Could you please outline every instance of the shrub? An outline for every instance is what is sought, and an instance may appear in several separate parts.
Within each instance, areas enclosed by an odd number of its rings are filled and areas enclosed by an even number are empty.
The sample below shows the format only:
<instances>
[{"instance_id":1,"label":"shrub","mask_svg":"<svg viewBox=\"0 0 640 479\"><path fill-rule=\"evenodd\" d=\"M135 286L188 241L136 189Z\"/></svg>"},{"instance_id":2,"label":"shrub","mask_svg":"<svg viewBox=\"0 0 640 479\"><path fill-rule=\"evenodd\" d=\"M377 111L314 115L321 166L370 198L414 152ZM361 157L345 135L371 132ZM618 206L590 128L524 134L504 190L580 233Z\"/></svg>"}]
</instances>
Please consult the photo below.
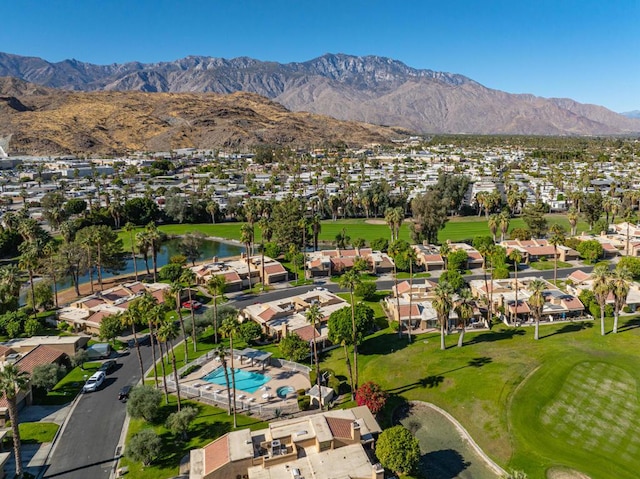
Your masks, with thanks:
<instances>
[{"instance_id":1,"label":"shrub","mask_svg":"<svg viewBox=\"0 0 640 479\"><path fill-rule=\"evenodd\" d=\"M362 297L366 301L371 301L375 300L377 290L376 283L372 281L365 281L358 284L354 290L355 295Z\"/></svg>"},{"instance_id":2,"label":"shrub","mask_svg":"<svg viewBox=\"0 0 640 479\"><path fill-rule=\"evenodd\" d=\"M380 435L377 443L375 452L382 466L397 473L411 473L416 467L420 458L420 449L417 439L412 435L410 431L402 426L395 426L385 430Z\"/></svg>"},{"instance_id":3,"label":"shrub","mask_svg":"<svg viewBox=\"0 0 640 479\"><path fill-rule=\"evenodd\" d=\"M309 396L302 396L298 397L298 405L300 410L305 411L309 409L311 400Z\"/></svg>"},{"instance_id":4,"label":"shrub","mask_svg":"<svg viewBox=\"0 0 640 479\"><path fill-rule=\"evenodd\" d=\"M356 401L359 406L365 405L370 409L373 414L376 414L385 406L388 395L379 385L373 382L366 382L359 387L356 394Z\"/></svg>"},{"instance_id":5,"label":"shrub","mask_svg":"<svg viewBox=\"0 0 640 479\"><path fill-rule=\"evenodd\" d=\"M162 398L162 392L150 386L143 385L134 387L130 393L129 399L127 402L127 411L130 416L134 418L142 418L149 422L153 421L157 416Z\"/></svg>"},{"instance_id":6,"label":"shrub","mask_svg":"<svg viewBox=\"0 0 640 479\"><path fill-rule=\"evenodd\" d=\"M170 263L163 266L158 273L159 279L165 281L169 281L173 282L178 280L182 274L183 268L181 264L175 263Z\"/></svg>"},{"instance_id":7,"label":"shrub","mask_svg":"<svg viewBox=\"0 0 640 479\"><path fill-rule=\"evenodd\" d=\"M180 378L183 378L187 376L193 372L199 370L201 367L201 365L194 365L196 364L189 366L185 371L180 374Z\"/></svg>"},{"instance_id":8,"label":"shrub","mask_svg":"<svg viewBox=\"0 0 640 479\"><path fill-rule=\"evenodd\" d=\"M153 429L143 429L131 437L125 451L127 457L136 462L141 462L146 466L150 465L152 461L159 456L162 444L161 438L158 435Z\"/></svg>"}]
</instances>

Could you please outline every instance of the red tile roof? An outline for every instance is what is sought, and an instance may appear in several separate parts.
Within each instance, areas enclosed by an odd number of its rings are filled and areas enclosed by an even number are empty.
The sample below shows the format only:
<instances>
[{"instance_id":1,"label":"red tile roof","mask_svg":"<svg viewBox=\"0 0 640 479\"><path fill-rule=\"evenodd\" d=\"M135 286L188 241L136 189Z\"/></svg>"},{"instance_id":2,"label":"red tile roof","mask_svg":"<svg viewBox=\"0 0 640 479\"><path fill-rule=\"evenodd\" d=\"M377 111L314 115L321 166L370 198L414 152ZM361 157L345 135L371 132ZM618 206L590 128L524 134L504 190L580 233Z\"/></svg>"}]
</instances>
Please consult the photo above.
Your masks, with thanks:
<instances>
[{"instance_id":1,"label":"red tile roof","mask_svg":"<svg viewBox=\"0 0 640 479\"><path fill-rule=\"evenodd\" d=\"M61 359L66 354L63 352L45 345L39 345L16 362L16 366L22 371L32 373L34 368L39 365L51 364Z\"/></svg>"},{"instance_id":2,"label":"red tile roof","mask_svg":"<svg viewBox=\"0 0 640 479\"><path fill-rule=\"evenodd\" d=\"M204 447L204 468L203 472L205 476L225 465L230 462L228 434L226 434Z\"/></svg>"},{"instance_id":3,"label":"red tile roof","mask_svg":"<svg viewBox=\"0 0 640 479\"><path fill-rule=\"evenodd\" d=\"M336 438L352 438L351 426L354 421L349 419L332 417L326 417L327 423L332 434Z\"/></svg>"},{"instance_id":4,"label":"red tile roof","mask_svg":"<svg viewBox=\"0 0 640 479\"><path fill-rule=\"evenodd\" d=\"M404 305L400 305L400 318L409 318L409 306L410 305L406 304ZM411 319L420 318L420 311L417 304L412 304L411 307Z\"/></svg>"},{"instance_id":5,"label":"red tile roof","mask_svg":"<svg viewBox=\"0 0 640 479\"><path fill-rule=\"evenodd\" d=\"M111 311L99 311L87 317L86 321L92 322L96 324L101 324L104 318L111 316L115 314Z\"/></svg>"},{"instance_id":6,"label":"red tile roof","mask_svg":"<svg viewBox=\"0 0 640 479\"><path fill-rule=\"evenodd\" d=\"M301 328L295 329L293 332L305 341L309 341L316 340L320 339L320 335L316 328L314 337L314 330L313 325L308 325Z\"/></svg>"},{"instance_id":7,"label":"red tile roof","mask_svg":"<svg viewBox=\"0 0 640 479\"><path fill-rule=\"evenodd\" d=\"M584 306L578 298L574 297L566 297L562 299L562 303L568 310L575 311L582 311L584 308Z\"/></svg>"},{"instance_id":8,"label":"red tile roof","mask_svg":"<svg viewBox=\"0 0 640 479\"><path fill-rule=\"evenodd\" d=\"M227 283L233 283L241 281L241 279L239 275L236 271L231 271L223 274Z\"/></svg>"},{"instance_id":9,"label":"red tile roof","mask_svg":"<svg viewBox=\"0 0 640 479\"><path fill-rule=\"evenodd\" d=\"M282 265L278 263L279 264L273 264L266 266L265 267L265 274L270 275L287 272L286 271L286 270Z\"/></svg>"},{"instance_id":10,"label":"red tile roof","mask_svg":"<svg viewBox=\"0 0 640 479\"><path fill-rule=\"evenodd\" d=\"M576 270L567 278L575 282L581 282L587 280L591 277L591 275L581 270Z\"/></svg>"},{"instance_id":11,"label":"red tile roof","mask_svg":"<svg viewBox=\"0 0 640 479\"><path fill-rule=\"evenodd\" d=\"M531 310L529 306L526 302L518 300L518 304L517 313L529 313L532 311ZM515 307L515 300L514 303L509 305L509 312L514 313L516 308Z\"/></svg>"},{"instance_id":12,"label":"red tile roof","mask_svg":"<svg viewBox=\"0 0 640 479\"><path fill-rule=\"evenodd\" d=\"M258 317L262 319L264 321L268 321L274 317L277 313L277 311L276 311L270 307L268 307L268 308L259 314L258 313Z\"/></svg>"}]
</instances>

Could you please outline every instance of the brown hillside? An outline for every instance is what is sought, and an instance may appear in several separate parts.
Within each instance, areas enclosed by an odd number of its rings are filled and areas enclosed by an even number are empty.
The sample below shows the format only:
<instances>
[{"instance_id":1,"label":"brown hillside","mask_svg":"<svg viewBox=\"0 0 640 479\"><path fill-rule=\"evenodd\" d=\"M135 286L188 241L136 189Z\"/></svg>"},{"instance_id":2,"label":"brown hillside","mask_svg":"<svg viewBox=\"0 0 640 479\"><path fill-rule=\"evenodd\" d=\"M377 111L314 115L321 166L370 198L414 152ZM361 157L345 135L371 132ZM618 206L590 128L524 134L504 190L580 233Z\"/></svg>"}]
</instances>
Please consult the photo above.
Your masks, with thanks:
<instances>
[{"instance_id":1,"label":"brown hillside","mask_svg":"<svg viewBox=\"0 0 640 479\"><path fill-rule=\"evenodd\" d=\"M354 146L376 143L386 143L403 132L398 130L361 123L341 121L319 115L301 112L293 113L282 106L256 94L239 92L228 95L200 93L88 92L68 92L37 86L11 78L2 78L0 82L0 138L12 134L11 151L31 154L86 153L114 154L132 150L155 151L192 147L199 148L241 148L264 144L294 146L320 146L341 143Z\"/></svg>"}]
</instances>

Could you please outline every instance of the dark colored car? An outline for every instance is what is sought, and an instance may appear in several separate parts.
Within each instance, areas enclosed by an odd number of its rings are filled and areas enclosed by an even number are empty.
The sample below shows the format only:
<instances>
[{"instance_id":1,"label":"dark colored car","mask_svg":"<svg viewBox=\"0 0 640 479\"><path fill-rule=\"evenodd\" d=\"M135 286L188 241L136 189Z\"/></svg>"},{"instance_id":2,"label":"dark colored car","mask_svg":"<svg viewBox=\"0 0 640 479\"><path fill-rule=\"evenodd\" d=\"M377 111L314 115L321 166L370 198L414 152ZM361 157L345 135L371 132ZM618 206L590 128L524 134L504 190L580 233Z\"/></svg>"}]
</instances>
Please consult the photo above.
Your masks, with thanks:
<instances>
[{"instance_id":1,"label":"dark colored car","mask_svg":"<svg viewBox=\"0 0 640 479\"><path fill-rule=\"evenodd\" d=\"M131 385L126 385L119 391L118 396L118 400L123 401L121 402L126 402L129 397L129 394L132 387Z\"/></svg>"},{"instance_id":2,"label":"dark colored car","mask_svg":"<svg viewBox=\"0 0 640 479\"><path fill-rule=\"evenodd\" d=\"M100 371L104 371L106 375L107 374L111 373L117 366L117 362L114 360L108 360L104 362L103 362L101 366L97 369Z\"/></svg>"}]
</instances>

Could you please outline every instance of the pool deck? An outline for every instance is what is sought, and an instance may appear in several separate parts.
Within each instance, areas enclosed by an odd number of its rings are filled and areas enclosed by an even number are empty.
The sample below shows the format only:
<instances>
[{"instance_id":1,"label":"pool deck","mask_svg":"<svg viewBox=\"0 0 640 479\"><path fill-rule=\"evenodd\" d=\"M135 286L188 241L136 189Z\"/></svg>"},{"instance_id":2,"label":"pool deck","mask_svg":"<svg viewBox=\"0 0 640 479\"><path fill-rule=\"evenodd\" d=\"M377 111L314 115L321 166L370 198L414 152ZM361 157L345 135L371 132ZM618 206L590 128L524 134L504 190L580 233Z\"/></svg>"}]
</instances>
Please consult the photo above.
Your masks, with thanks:
<instances>
[{"instance_id":1,"label":"pool deck","mask_svg":"<svg viewBox=\"0 0 640 479\"><path fill-rule=\"evenodd\" d=\"M298 400L295 391L301 389L308 390L311 386L309 381L303 373L289 369L266 365L263 369L262 364L256 363L252 365L250 360L246 359L242 364L236 355L233 366L236 369L240 369L250 372L265 374L272 377L266 384L253 393L242 390L236 388L236 399L257 404L294 404ZM204 364L197 370L180 380L181 385L199 388L220 398L226 400L227 396L227 389L224 385L220 385L207 382L203 377L221 366L220 361L216 358ZM290 385L294 390L285 400L276 395L278 388ZM229 357L226 365L231 368L231 362Z\"/></svg>"}]
</instances>

